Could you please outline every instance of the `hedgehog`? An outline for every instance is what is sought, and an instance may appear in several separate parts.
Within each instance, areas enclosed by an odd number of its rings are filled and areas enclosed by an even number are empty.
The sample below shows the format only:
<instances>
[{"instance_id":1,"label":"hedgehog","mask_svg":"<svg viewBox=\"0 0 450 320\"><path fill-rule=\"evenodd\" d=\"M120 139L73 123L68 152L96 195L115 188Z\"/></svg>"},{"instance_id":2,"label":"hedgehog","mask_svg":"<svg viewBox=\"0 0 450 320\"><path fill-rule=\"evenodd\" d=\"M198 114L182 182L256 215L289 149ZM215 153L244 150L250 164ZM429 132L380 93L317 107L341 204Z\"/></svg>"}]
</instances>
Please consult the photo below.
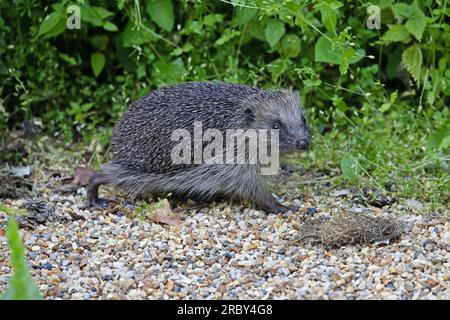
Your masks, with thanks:
<instances>
[{"instance_id":1,"label":"hedgehog","mask_svg":"<svg viewBox=\"0 0 450 320\"><path fill-rule=\"evenodd\" d=\"M111 140L111 161L102 165L100 171L91 174L87 190L87 205L102 208L109 202L98 197L99 186L109 184L123 191L134 199L145 196L170 195L174 198L208 202L219 199L251 203L258 209L270 213L285 213L294 209L277 202L268 188L261 171L262 163L250 155L250 150L259 151L260 145L251 144L248 136L244 136L245 148L244 162L222 161L195 161L195 152L185 154L184 161L174 161L173 152L181 142L173 138L174 131L192 134L195 130L195 123L200 123L204 133L210 129L223 134L227 138L227 132L239 132L235 137L240 137L251 129L257 132L268 132L267 136L257 141L267 142L269 148L275 147L281 155L307 149L311 139L311 133L305 117L305 110L300 100L299 92L287 90L266 90L245 85L215 82L190 82L163 87L148 94L133 103L116 124ZM231 152L232 156L226 159L236 159L237 146L229 145L224 141L217 140L216 146L223 147L212 150L211 155L225 158L224 152ZM198 142L203 149L208 142L196 137L190 141L185 141L185 146L191 147ZM209 142L219 138L214 136Z\"/></svg>"}]
</instances>

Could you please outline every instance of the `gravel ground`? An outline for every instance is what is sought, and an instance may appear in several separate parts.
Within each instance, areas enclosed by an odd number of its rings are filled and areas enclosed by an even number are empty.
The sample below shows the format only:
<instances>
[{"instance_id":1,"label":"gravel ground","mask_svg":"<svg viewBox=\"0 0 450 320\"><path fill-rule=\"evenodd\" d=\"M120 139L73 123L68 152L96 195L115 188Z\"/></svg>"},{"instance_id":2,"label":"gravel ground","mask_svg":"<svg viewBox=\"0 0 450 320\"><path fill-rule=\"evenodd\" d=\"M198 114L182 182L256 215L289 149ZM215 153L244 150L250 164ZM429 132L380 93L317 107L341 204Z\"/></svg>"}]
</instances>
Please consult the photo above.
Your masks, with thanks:
<instances>
[{"instance_id":1,"label":"gravel ground","mask_svg":"<svg viewBox=\"0 0 450 320\"><path fill-rule=\"evenodd\" d=\"M355 206L338 197L318 196L296 203L307 208L313 204L317 211L312 217L305 218L306 214L271 215L237 206L222 205L184 210L176 213L181 222L177 225L158 224L143 216L132 215L129 207L124 206L104 211L82 209L86 189L80 188L72 194L42 193L43 203L27 207L51 212L46 223L30 223L25 220L21 231L32 273L45 298L60 299L317 299L450 299L450 224L447 213L423 215L405 205L395 204L381 208ZM299 230L306 219L329 217L345 210L359 215L364 210L376 215L396 215L405 223L405 233L398 240L335 248L298 243ZM11 272L9 253L4 230L7 215L0 213L0 292L6 288ZM25 200L16 200L9 203L18 207L26 207Z\"/></svg>"}]
</instances>

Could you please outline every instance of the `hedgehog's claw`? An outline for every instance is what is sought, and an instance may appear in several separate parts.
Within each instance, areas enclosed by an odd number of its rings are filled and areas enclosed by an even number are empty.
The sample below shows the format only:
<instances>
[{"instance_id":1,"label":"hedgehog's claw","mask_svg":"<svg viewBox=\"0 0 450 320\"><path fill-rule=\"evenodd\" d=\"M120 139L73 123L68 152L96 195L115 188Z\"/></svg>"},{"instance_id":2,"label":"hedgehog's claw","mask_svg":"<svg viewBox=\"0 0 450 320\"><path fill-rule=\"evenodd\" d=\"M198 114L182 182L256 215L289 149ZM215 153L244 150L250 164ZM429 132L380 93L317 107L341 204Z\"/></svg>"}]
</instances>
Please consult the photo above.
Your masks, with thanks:
<instances>
[{"instance_id":1,"label":"hedgehog's claw","mask_svg":"<svg viewBox=\"0 0 450 320\"><path fill-rule=\"evenodd\" d=\"M274 212L277 213L285 214L290 211L295 212L289 207L278 203L275 205Z\"/></svg>"},{"instance_id":2,"label":"hedgehog's claw","mask_svg":"<svg viewBox=\"0 0 450 320\"><path fill-rule=\"evenodd\" d=\"M110 200L98 198L94 199L89 199L87 203L87 206L93 208L102 210L108 207L110 203Z\"/></svg>"}]
</instances>

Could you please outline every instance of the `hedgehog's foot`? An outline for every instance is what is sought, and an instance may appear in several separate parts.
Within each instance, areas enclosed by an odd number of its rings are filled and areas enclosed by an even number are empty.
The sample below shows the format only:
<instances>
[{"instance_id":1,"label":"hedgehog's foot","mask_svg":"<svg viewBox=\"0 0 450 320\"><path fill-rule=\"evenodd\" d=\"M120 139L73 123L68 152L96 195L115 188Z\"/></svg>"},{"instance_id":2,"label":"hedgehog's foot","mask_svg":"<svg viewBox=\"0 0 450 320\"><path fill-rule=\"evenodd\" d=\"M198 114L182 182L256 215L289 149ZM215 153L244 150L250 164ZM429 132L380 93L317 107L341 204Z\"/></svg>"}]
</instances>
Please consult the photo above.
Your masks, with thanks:
<instances>
[{"instance_id":1,"label":"hedgehog's foot","mask_svg":"<svg viewBox=\"0 0 450 320\"><path fill-rule=\"evenodd\" d=\"M290 212L295 213L300 208L296 206L286 206L279 203L276 203L275 208L275 213L279 213L284 214L290 211Z\"/></svg>"},{"instance_id":2,"label":"hedgehog's foot","mask_svg":"<svg viewBox=\"0 0 450 320\"><path fill-rule=\"evenodd\" d=\"M110 200L99 198L98 197L95 199L88 199L87 203L88 207L89 207L97 209L104 209L108 207L111 202Z\"/></svg>"},{"instance_id":3,"label":"hedgehog's foot","mask_svg":"<svg viewBox=\"0 0 450 320\"><path fill-rule=\"evenodd\" d=\"M279 214L277 213L285 214L290 211L293 213L296 212L296 208L283 205L277 202L272 196L268 197L264 200L257 203L257 208L262 210L266 212L267 213L272 213Z\"/></svg>"},{"instance_id":4,"label":"hedgehog's foot","mask_svg":"<svg viewBox=\"0 0 450 320\"><path fill-rule=\"evenodd\" d=\"M287 206L287 207L289 210L290 211L293 213L295 213L302 207L298 206L295 206L296 205L292 206Z\"/></svg>"}]
</instances>

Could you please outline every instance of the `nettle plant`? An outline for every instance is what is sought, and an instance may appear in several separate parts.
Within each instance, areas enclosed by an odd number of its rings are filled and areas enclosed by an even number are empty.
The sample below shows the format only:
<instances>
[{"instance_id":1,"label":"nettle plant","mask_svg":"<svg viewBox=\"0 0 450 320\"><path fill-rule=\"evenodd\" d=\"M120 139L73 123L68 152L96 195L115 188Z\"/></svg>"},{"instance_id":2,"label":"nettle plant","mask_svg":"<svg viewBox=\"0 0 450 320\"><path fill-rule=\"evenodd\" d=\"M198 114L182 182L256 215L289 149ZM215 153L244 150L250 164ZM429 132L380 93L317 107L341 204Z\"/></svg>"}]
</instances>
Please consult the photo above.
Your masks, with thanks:
<instances>
[{"instance_id":1,"label":"nettle plant","mask_svg":"<svg viewBox=\"0 0 450 320\"><path fill-rule=\"evenodd\" d=\"M64 1L50 6L54 10L44 18L38 29L37 38L46 39L58 36L68 29L68 19L72 17L79 20L77 26L74 22L74 29L81 29L81 23L87 23L93 27L97 27L110 32L118 32L118 27L110 20L114 13L102 7L85 4L83 0L78 3L81 5L75 5L75 11L70 11L70 1ZM105 50L109 39L105 35L91 38L91 43L98 51L92 52L90 58L93 75L97 77L104 68L106 59L104 54L100 52ZM76 60L64 54L63 59L70 64L76 64Z\"/></svg>"},{"instance_id":2,"label":"nettle plant","mask_svg":"<svg viewBox=\"0 0 450 320\"><path fill-rule=\"evenodd\" d=\"M445 18L449 16L450 10L446 1L416 1L409 4L404 2L380 1L381 8L386 15L386 20L389 29L381 36L380 44L394 47L393 54L389 61L386 71L388 77L395 77L401 62L415 81L417 88L422 87L420 98L420 107L426 91L426 102L432 106L440 95L448 97L450 93L450 86L448 81L450 77L450 68L448 58L448 49L447 45L449 38L449 25ZM426 10L429 16L423 11Z\"/></svg>"},{"instance_id":3,"label":"nettle plant","mask_svg":"<svg viewBox=\"0 0 450 320\"><path fill-rule=\"evenodd\" d=\"M448 83L449 71L447 53L450 49L447 0L433 1L402 1L382 0L371 3L380 8L381 29L369 29L366 24L370 3L328 0L232 0L228 1L168 0L63 1L45 6L35 0L9 9L12 23L7 32L0 34L0 44L19 40L13 49L0 56L0 89L9 93L0 107L0 113L19 119L31 114L42 118L42 122L72 138L74 131L85 134L101 125L111 126L128 102L162 85L186 81L215 80L245 83L267 87L300 87L303 100L312 115L317 118L319 131L349 127L349 120L369 119L372 114L389 114L409 107L430 116L445 109L450 95ZM75 13L67 9L75 4L79 9L81 29L67 29L67 22ZM2 62L6 67L6 76L2 76ZM25 63L33 58L33 64Z\"/></svg>"},{"instance_id":4,"label":"nettle plant","mask_svg":"<svg viewBox=\"0 0 450 320\"><path fill-rule=\"evenodd\" d=\"M340 74L346 74L350 64L358 62L365 57L365 51L357 47L349 27L338 32L336 27L339 10L344 4L338 1L236 1L222 4L234 3L234 13L229 20L229 8L223 13L203 14L208 10L205 5L198 1L181 1L180 11L188 10L189 5L197 6L196 12L202 15L197 18L195 13L184 21L184 26L178 30L180 36L205 35L208 29L215 28L220 30L221 34L213 43L214 48L219 48L228 43L240 45L247 43L252 39L268 42L270 52L278 52L282 60L274 60L270 67L271 73L275 79L286 69L283 65L283 58L295 58L300 54L302 42L301 33L308 29L314 30L319 36L315 44L315 61L339 65ZM117 1L117 10L129 19L120 34L120 41L124 48L133 48L142 54L142 46L161 41L174 48L170 53L173 58L192 51L194 47L189 41L181 45L162 35L175 31L175 12L172 0L149 0L142 3L138 1ZM59 36L67 29L66 22L68 18L67 7L71 3L64 1L51 6L53 11L44 18L37 33L38 38L46 39ZM79 1L80 22L111 32L118 32L120 28L112 21L115 13L99 6L92 6L83 1ZM101 35L92 37L91 43L97 50L91 54L90 60L93 73L97 77L105 67L106 55L101 52L107 49L108 38ZM320 11L321 21L326 30L322 32L317 25L315 14ZM183 66L182 60L174 59L169 64Z\"/></svg>"},{"instance_id":5,"label":"nettle plant","mask_svg":"<svg viewBox=\"0 0 450 320\"><path fill-rule=\"evenodd\" d=\"M448 14L447 1L416 1L409 3L389 0L373 1L381 10L382 30L368 30L366 24L368 3L364 5L330 0L297 0L269 1L265 0L231 1L178 1L166 0L130 1L120 0L115 3L105 3L101 6L90 5L87 1L78 1L82 30L74 33L74 37L84 37L91 35L89 42L93 48L89 59L93 75L97 78L110 60L117 60L125 68L136 72L138 78L149 78L156 85L181 81L218 78L233 81L271 81L277 84L294 85L301 79L306 87L320 85L319 76L329 72L327 65L337 65L341 83L355 81L364 76L362 69L377 64L378 71L386 80L403 77L402 69L406 68L418 88L425 92L426 103L432 105L441 94L448 96L450 90L443 80L448 76L447 59L445 55L446 42L439 39L440 33L448 37L448 26L444 18ZM67 8L71 3L64 1L51 6L53 11L44 18L36 36L45 39L60 36L66 32ZM383 113L390 104L390 96L382 97ZM322 63L322 67L304 68L317 62ZM127 60L133 57L139 60L137 65ZM349 70L353 71L352 78L344 77ZM257 52L248 47L252 44L261 51ZM202 46L202 52L195 52L198 45ZM111 53L112 45L116 46L115 55ZM256 42L264 42L268 46L262 46ZM366 56L366 50L373 51ZM246 79L244 73L238 69L245 69ZM268 79L259 79L268 75Z\"/></svg>"}]
</instances>

